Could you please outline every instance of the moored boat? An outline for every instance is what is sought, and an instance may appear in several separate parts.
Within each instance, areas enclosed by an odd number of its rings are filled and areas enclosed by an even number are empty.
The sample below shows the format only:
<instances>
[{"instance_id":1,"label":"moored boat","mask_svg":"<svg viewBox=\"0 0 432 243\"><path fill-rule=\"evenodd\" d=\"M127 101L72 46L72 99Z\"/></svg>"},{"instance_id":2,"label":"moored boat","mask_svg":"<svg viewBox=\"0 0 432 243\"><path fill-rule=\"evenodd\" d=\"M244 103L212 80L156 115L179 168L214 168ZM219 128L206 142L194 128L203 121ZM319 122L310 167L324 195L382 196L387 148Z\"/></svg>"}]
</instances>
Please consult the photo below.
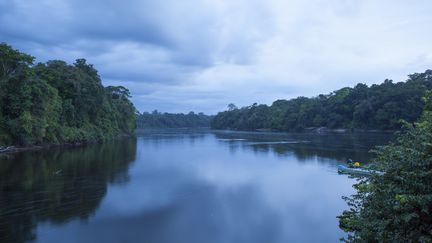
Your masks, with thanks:
<instances>
[{"instance_id":1,"label":"moored boat","mask_svg":"<svg viewBox=\"0 0 432 243\"><path fill-rule=\"evenodd\" d=\"M338 165L338 173L347 174L365 175L365 176L377 174L379 175L384 173L380 171L379 171L362 168L358 168L350 167L343 165Z\"/></svg>"}]
</instances>

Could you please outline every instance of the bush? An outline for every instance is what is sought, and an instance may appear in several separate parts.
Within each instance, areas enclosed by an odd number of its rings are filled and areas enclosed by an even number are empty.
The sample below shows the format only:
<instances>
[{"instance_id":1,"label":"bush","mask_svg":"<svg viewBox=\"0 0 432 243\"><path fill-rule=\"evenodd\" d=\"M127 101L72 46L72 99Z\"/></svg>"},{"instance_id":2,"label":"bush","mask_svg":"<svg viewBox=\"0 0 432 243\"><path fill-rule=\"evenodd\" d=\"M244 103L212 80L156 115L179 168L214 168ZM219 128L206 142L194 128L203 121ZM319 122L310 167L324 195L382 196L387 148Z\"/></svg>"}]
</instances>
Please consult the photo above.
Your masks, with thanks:
<instances>
[{"instance_id":1,"label":"bush","mask_svg":"<svg viewBox=\"0 0 432 243\"><path fill-rule=\"evenodd\" d=\"M425 97L426 105L421 119L416 123L412 125L407 124L407 131L400 135L396 143L381 147L376 150L377 158L374 164L375 169L386 172L382 175L377 175L362 180L354 186L358 192L354 195L345 198L351 208L339 216L341 228L350 234L345 240L351 242L432 242L432 113L430 109L432 105L432 92L427 92Z\"/></svg>"}]
</instances>

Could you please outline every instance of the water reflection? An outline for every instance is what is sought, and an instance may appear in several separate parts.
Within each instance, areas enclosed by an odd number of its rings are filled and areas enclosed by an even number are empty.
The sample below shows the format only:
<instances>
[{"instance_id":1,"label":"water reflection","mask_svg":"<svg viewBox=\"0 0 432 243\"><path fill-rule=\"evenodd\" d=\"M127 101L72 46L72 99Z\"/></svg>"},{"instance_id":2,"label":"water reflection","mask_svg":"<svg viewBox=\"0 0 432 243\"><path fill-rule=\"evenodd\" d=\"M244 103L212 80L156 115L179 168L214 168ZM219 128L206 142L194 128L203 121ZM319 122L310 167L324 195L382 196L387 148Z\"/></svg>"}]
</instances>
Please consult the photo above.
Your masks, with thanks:
<instances>
[{"instance_id":1,"label":"water reflection","mask_svg":"<svg viewBox=\"0 0 432 243\"><path fill-rule=\"evenodd\" d=\"M376 146L385 144L394 136L389 133L326 133L322 134L308 133L270 133L219 131L212 131L220 142L230 144L230 150L234 153L240 149L249 149L257 153L265 153L272 152L282 156L295 156L298 160L303 161L311 159L315 157L337 160L343 162L350 158L367 163L373 158L373 154L367 152Z\"/></svg>"},{"instance_id":2,"label":"water reflection","mask_svg":"<svg viewBox=\"0 0 432 243\"><path fill-rule=\"evenodd\" d=\"M368 157L367 151L375 144L384 144L389 136L373 135L322 135L231 132L200 130L154 130L139 132L136 140L126 140L74 149L19 154L12 158L2 158L0 166L1 242L20 242L32 240L40 242L171 242L181 243L254 242L280 243L285 242L335 242L344 234L338 227L336 216L347 206L340 196L351 194L353 181L346 176L337 175L334 165L348 157L365 161Z\"/></svg>"},{"instance_id":3,"label":"water reflection","mask_svg":"<svg viewBox=\"0 0 432 243\"><path fill-rule=\"evenodd\" d=\"M204 140L206 135L208 135L209 131L208 129L192 129L186 128L184 129L180 128L178 129L144 129L136 131L137 136L144 138L155 146L167 144L172 144L187 143L192 146L196 143Z\"/></svg>"},{"instance_id":4,"label":"water reflection","mask_svg":"<svg viewBox=\"0 0 432 243\"><path fill-rule=\"evenodd\" d=\"M23 242L36 239L35 229L39 222L50 222L54 224L63 224L75 218L85 221L93 215L107 191L107 183L124 183L128 181L127 169L131 161L134 161L136 153L136 139L127 139L70 149L51 149L47 151L28 152L0 157L0 242Z\"/></svg>"}]
</instances>

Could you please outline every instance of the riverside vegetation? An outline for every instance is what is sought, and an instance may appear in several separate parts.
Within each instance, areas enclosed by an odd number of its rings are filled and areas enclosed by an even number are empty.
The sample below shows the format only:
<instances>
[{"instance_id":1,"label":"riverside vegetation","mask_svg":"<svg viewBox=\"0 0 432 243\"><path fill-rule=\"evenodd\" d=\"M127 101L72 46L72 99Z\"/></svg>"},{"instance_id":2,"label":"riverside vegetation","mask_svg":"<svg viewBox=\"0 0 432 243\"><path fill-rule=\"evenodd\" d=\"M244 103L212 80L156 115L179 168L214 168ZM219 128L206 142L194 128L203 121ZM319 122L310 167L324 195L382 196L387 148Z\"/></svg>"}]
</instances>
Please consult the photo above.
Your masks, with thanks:
<instances>
[{"instance_id":1,"label":"riverside vegetation","mask_svg":"<svg viewBox=\"0 0 432 243\"><path fill-rule=\"evenodd\" d=\"M351 242L432 242L432 92L428 91L425 96L425 106L422 117L414 124L406 123L407 130L399 135L397 142L386 146L379 147L375 152L377 156L376 160L372 165L375 169L386 172L382 175L376 175L361 180L353 187L358 191L355 195L345 198L349 205L350 209L345 211L339 216L341 228L350 233L345 240Z\"/></svg>"},{"instance_id":2,"label":"riverside vegetation","mask_svg":"<svg viewBox=\"0 0 432 243\"><path fill-rule=\"evenodd\" d=\"M162 113L155 110L151 113L145 112L141 114L137 117L137 128L189 128L210 127L210 122L213 116L209 116L202 113L195 114L194 112L190 112L187 114L180 113L176 114L170 113Z\"/></svg>"},{"instance_id":3,"label":"riverside vegetation","mask_svg":"<svg viewBox=\"0 0 432 243\"><path fill-rule=\"evenodd\" d=\"M130 100L130 93L126 88L119 86L102 87L100 76L96 69L84 59L78 59L74 64L70 65L63 61L57 60L34 64L34 57L16 50L4 43L0 43L0 146L11 145L53 144L78 143L112 138L121 134L131 134L135 128L136 110Z\"/></svg>"},{"instance_id":4,"label":"riverside vegetation","mask_svg":"<svg viewBox=\"0 0 432 243\"><path fill-rule=\"evenodd\" d=\"M264 128L286 131L317 127L364 129L399 129L403 119L406 128L399 136L397 142L376 149L377 157L371 168L385 172L383 174L361 179L355 186L356 194L345 198L349 207L339 218L340 226L349 235L343 240L353 242L432 242L432 91L426 91L432 89L432 71L428 70L423 73L411 74L407 82L393 83L390 79L379 85L368 86L359 84L353 88L343 88L328 95L322 95L312 98L299 97L295 99L275 101L271 106L257 104L239 109L231 104L228 111L218 113L211 121L212 128L222 129L227 128L242 130L250 130ZM123 87L103 87L97 71L83 59L79 59L71 65L59 60L35 64L32 56L22 53L3 43L0 47L0 145L20 144L18 145L77 143L111 138L121 134L134 132L137 112L130 100L129 91ZM167 126L171 124L199 124L194 121L200 114L179 115L185 122L164 122L165 117L175 117L156 112L155 114L142 114L141 118L146 115L163 118L147 124L157 124ZM90 201L90 205L96 205L101 196L94 201ZM26 233L25 240L34 238ZM100 190L102 197L105 190L103 186ZM53 173L45 171L45 176ZM204 121L209 117L201 117Z\"/></svg>"},{"instance_id":5,"label":"riverside vegetation","mask_svg":"<svg viewBox=\"0 0 432 243\"><path fill-rule=\"evenodd\" d=\"M234 104L229 105L228 110L217 114L212 121L212 128L225 129L252 130L266 128L284 131L300 130L310 127L319 127L357 129L399 130L404 126L405 128L399 133L397 141L386 146L379 147L375 150L376 158L370 167L385 173L361 179L354 186L356 194L344 198L350 207L339 216L340 227L349 234L341 240L348 242L432 242L432 91L432 69L422 73L411 74L406 82L393 83L390 79L381 84L369 86L359 84L353 88L343 88L330 94L311 98L300 97L295 99L275 101L271 106L256 104L238 109Z\"/></svg>"},{"instance_id":6,"label":"riverside vegetation","mask_svg":"<svg viewBox=\"0 0 432 243\"><path fill-rule=\"evenodd\" d=\"M424 105L422 98L427 90L432 88L432 70L428 70L423 73L417 73L410 75L408 81L395 83L391 80L386 80L381 84L368 86L360 83L353 88L346 87L335 91L327 95L320 95L312 98L300 97L289 100L276 100L271 106L254 104L243 108L237 108L234 104L230 104L227 111L220 112L212 119L211 127L215 129L224 129L245 130L268 129L283 131L291 131L322 127L367 130L399 130L401 119L412 123L420 117Z\"/></svg>"}]
</instances>

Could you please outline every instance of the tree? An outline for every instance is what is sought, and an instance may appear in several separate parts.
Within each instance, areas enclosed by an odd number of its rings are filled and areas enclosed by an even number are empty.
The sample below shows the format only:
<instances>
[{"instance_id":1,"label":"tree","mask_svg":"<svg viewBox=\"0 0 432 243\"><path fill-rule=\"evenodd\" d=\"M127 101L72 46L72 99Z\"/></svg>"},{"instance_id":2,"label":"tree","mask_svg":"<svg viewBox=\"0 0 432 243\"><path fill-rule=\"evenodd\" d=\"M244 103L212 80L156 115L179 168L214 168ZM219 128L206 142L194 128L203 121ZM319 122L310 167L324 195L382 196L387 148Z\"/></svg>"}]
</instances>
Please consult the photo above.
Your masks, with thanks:
<instances>
[{"instance_id":1,"label":"tree","mask_svg":"<svg viewBox=\"0 0 432 243\"><path fill-rule=\"evenodd\" d=\"M350 234L345 241L356 242L432 242L432 109L432 92L428 91L424 99L426 103L424 111L420 120L412 125L407 124L407 130L400 135L396 143L381 147L376 150L377 156L374 165L375 169L383 171L384 175L375 175L369 178L365 178L353 186L358 191L355 195L345 198L351 208L339 216L341 228Z\"/></svg>"},{"instance_id":2,"label":"tree","mask_svg":"<svg viewBox=\"0 0 432 243\"><path fill-rule=\"evenodd\" d=\"M10 46L5 43L0 43L0 81L9 78L15 74L16 74L19 69L26 68L33 64L34 59L35 58L31 56L14 49Z\"/></svg>"},{"instance_id":3,"label":"tree","mask_svg":"<svg viewBox=\"0 0 432 243\"><path fill-rule=\"evenodd\" d=\"M229 103L227 107L229 111L232 111L238 109L236 105L232 103L230 103L230 105Z\"/></svg>"},{"instance_id":4,"label":"tree","mask_svg":"<svg viewBox=\"0 0 432 243\"><path fill-rule=\"evenodd\" d=\"M362 84L358 84L353 88L345 87L326 95L322 94L312 98L300 97L288 100L277 100L269 107L265 109L256 109L260 106L256 104L238 109L235 105L230 104L227 110L217 114L211 124L214 129L227 129L250 130L258 128L264 128L285 131L292 131L324 126L331 128L396 130L401 129L400 119L413 122L420 117L423 106L421 99L428 87L432 89L432 70L427 70L423 73L410 75L408 81L395 83L387 78L382 84L369 86Z\"/></svg>"},{"instance_id":5,"label":"tree","mask_svg":"<svg viewBox=\"0 0 432 243\"><path fill-rule=\"evenodd\" d=\"M0 44L0 145L26 145L31 144L85 142L111 138L121 133L132 133L135 127L136 109L130 101L130 94L128 89L121 86L104 88L96 69L84 59L78 59L72 66L61 60L50 61L33 65L34 58L18 51L6 44Z\"/></svg>"},{"instance_id":6,"label":"tree","mask_svg":"<svg viewBox=\"0 0 432 243\"><path fill-rule=\"evenodd\" d=\"M109 86L105 89L112 95L112 99L126 99L131 98L130 91L126 88L122 86Z\"/></svg>"},{"instance_id":7,"label":"tree","mask_svg":"<svg viewBox=\"0 0 432 243\"><path fill-rule=\"evenodd\" d=\"M201 112L197 114L193 112L189 112L188 114L178 113L180 114L166 113L161 113L156 110L151 113L145 112L139 115L137 119L137 128L174 128L197 127L209 127L212 116L208 116Z\"/></svg>"}]
</instances>

